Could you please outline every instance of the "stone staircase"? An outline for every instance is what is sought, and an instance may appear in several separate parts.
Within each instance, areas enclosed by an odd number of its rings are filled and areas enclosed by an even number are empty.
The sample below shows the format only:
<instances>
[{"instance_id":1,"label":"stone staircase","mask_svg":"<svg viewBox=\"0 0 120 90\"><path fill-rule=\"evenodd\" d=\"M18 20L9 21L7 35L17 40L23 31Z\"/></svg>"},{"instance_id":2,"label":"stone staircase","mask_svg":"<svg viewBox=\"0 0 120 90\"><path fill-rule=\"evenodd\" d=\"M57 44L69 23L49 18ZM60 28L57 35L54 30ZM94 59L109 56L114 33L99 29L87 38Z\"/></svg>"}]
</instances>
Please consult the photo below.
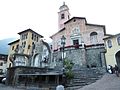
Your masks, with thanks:
<instances>
[{"instance_id":1,"label":"stone staircase","mask_svg":"<svg viewBox=\"0 0 120 90\"><path fill-rule=\"evenodd\" d=\"M80 68L82 69L73 70L74 76L74 78L66 85L69 87L73 87L82 86L80 87L91 84L92 83L96 82L96 80L100 79L103 75L105 72L106 71L99 68Z\"/></svg>"}]
</instances>

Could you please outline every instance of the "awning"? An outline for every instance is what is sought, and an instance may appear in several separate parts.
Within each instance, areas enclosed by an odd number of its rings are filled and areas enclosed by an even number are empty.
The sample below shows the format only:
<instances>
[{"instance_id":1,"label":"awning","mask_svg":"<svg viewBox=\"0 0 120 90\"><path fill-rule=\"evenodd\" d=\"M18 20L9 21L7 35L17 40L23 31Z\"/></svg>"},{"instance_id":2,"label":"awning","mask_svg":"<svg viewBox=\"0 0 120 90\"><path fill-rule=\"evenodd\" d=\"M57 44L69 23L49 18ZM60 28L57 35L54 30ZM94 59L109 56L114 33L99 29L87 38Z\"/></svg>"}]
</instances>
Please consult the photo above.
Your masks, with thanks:
<instances>
[{"instance_id":1,"label":"awning","mask_svg":"<svg viewBox=\"0 0 120 90\"><path fill-rule=\"evenodd\" d=\"M29 74L16 74L19 76L43 76L48 75L46 76L53 75L62 75L62 73L53 72L50 72L46 73L41 73Z\"/></svg>"}]
</instances>

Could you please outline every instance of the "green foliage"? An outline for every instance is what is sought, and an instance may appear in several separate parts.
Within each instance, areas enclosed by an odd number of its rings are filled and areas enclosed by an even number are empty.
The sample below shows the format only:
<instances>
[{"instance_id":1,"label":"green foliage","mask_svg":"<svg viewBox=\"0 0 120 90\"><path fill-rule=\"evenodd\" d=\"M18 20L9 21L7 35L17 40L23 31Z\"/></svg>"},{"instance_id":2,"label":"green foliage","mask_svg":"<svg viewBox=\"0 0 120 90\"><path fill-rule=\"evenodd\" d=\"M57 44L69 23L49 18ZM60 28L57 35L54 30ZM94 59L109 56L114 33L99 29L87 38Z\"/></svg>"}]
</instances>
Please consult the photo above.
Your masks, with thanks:
<instances>
[{"instance_id":1,"label":"green foliage","mask_svg":"<svg viewBox=\"0 0 120 90\"><path fill-rule=\"evenodd\" d=\"M70 70L68 70L65 74L67 78L68 79L72 79L74 76L73 72Z\"/></svg>"},{"instance_id":2,"label":"green foliage","mask_svg":"<svg viewBox=\"0 0 120 90\"><path fill-rule=\"evenodd\" d=\"M72 68L74 64L74 63L66 58L64 61L65 73L67 79L71 79L75 76L74 75L72 71Z\"/></svg>"}]
</instances>

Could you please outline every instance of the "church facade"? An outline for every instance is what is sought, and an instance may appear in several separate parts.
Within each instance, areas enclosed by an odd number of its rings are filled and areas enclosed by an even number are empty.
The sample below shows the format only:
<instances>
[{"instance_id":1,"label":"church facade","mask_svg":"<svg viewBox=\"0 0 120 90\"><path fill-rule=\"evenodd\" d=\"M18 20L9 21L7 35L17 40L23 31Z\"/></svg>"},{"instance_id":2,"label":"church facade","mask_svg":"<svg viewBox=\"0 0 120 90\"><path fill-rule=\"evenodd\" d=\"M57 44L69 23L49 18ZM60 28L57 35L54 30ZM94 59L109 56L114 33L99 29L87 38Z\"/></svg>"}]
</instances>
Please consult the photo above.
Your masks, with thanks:
<instances>
[{"instance_id":1,"label":"church facade","mask_svg":"<svg viewBox=\"0 0 120 90\"><path fill-rule=\"evenodd\" d=\"M105 58L105 53L104 42L103 38L107 35L106 33L105 26L103 25L91 24L87 23L87 21L85 17L74 17L70 18L70 15L68 6L64 4L59 8L58 17L58 28L59 26L58 32L51 36L52 41L52 49L54 53L53 54L53 60L59 62L62 58L62 53L63 53L61 49L62 48L61 43L61 38L63 35L66 39L65 41L64 54L64 58L69 58L67 59L72 60L75 65L85 67L106 67Z\"/></svg>"}]
</instances>

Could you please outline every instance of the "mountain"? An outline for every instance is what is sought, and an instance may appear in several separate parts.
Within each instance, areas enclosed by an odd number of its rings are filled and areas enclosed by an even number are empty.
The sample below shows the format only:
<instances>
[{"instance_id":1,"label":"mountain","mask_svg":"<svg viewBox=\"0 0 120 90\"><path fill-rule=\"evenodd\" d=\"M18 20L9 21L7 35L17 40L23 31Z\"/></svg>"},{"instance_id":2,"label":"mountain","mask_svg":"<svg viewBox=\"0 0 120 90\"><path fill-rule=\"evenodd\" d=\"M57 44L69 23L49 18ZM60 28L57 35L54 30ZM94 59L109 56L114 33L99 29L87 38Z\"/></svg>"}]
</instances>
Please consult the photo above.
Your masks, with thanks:
<instances>
[{"instance_id":1,"label":"mountain","mask_svg":"<svg viewBox=\"0 0 120 90\"><path fill-rule=\"evenodd\" d=\"M15 40L15 38L8 38L6 39L0 40L0 54L8 54L9 48L8 42L9 43Z\"/></svg>"}]
</instances>

